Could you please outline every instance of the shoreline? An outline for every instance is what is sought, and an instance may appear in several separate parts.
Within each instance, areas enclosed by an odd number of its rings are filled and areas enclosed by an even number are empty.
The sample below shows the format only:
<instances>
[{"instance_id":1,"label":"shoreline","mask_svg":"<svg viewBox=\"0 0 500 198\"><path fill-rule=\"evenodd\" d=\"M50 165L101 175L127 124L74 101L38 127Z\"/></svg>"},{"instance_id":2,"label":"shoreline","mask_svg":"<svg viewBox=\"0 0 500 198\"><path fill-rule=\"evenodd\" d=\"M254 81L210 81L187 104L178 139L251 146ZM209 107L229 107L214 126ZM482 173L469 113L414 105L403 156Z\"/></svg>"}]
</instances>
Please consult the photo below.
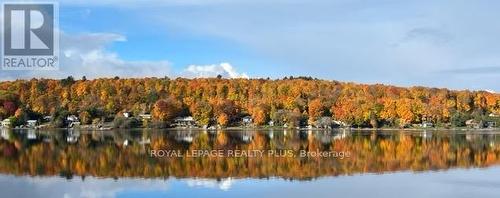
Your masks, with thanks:
<instances>
[{"instance_id":1,"label":"shoreline","mask_svg":"<svg viewBox=\"0 0 500 198\"><path fill-rule=\"evenodd\" d=\"M161 130L166 131L176 131L180 130L193 131L228 131L237 130L241 131L254 130L283 130L306 131L495 131L500 130L500 127L492 128L468 128L464 127L456 128L332 128L328 129L318 128L296 128L274 127L267 127L231 127L211 129L207 129L199 127L185 128L121 128L101 129L79 128L8 128L0 127L0 129L5 130L31 130L40 131L63 130L93 131L115 131L138 130L150 130L157 131Z\"/></svg>"}]
</instances>

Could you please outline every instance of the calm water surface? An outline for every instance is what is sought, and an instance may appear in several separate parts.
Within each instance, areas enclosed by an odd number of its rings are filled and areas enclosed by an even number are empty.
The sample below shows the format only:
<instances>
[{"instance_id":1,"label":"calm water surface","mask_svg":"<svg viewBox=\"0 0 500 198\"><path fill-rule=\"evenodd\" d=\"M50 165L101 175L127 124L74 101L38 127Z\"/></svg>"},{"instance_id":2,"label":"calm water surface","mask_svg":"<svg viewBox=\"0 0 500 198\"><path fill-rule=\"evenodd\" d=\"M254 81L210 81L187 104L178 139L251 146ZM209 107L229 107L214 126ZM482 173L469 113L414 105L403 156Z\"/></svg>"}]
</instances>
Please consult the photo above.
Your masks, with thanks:
<instances>
[{"instance_id":1,"label":"calm water surface","mask_svg":"<svg viewBox=\"0 0 500 198\"><path fill-rule=\"evenodd\" d=\"M344 131L247 130L221 131L176 130L160 131L147 130L135 131L84 132L63 130L42 132L2 130L0 141L0 191L3 197L275 197L279 196L296 197L498 197L500 191L500 131L366 131L362 132ZM151 150L175 151L183 154L195 151L264 151L262 156L151 156ZM340 154L349 154L342 159L339 155L319 156L301 156L300 152Z\"/></svg>"}]
</instances>

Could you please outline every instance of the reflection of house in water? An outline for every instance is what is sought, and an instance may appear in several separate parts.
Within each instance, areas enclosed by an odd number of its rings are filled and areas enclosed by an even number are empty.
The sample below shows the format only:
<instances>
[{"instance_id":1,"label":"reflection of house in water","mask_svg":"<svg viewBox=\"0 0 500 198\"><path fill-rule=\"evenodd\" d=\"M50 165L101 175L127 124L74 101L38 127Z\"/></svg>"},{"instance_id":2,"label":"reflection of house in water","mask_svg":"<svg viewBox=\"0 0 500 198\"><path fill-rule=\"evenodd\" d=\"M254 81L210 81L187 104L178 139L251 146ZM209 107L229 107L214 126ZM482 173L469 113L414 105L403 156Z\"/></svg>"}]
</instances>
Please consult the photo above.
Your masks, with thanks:
<instances>
[{"instance_id":1,"label":"reflection of house in water","mask_svg":"<svg viewBox=\"0 0 500 198\"><path fill-rule=\"evenodd\" d=\"M139 142L140 145L146 145L151 143L151 139L150 138L142 137L142 138Z\"/></svg>"},{"instance_id":2,"label":"reflection of house in water","mask_svg":"<svg viewBox=\"0 0 500 198\"><path fill-rule=\"evenodd\" d=\"M317 139L323 144L327 144L331 143L331 139L332 139L330 132L319 132L315 135L316 139Z\"/></svg>"},{"instance_id":3,"label":"reflection of house in water","mask_svg":"<svg viewBox=\"0 0 500 198\"><path fill-rule=\"evenodd\" d=\"M123 142L123 146L127 146L131 144L133 142L131 140L125 139Z\"/></svg>"},{"instance_id":4,"label":"reflection of house in water","mask_svg":"<svg viewBox=\"0 0 500 198\"><path fill-rule=\"evenodd\" d=\"M425 130L421 132L420 131L420 136L425 139L431 139L432 137L432 132L429 132Z\"/></svg>"},{"instance_id":5,"label":"reflection of house in water","mask_svg":"<svg viewBox=\"0 0 500 198\"><path fill-rule=\"evenodd\" d=\"M315 138L324 144L327 144L332 142L332 140L338 140L343 139L347 137L347 133L344 131L345 132L329 131L320 131L315 134Z\"/></svg>"},{"instance_id":6,"label":"reflection of house in water","mask_svg":"<svg viewBox=\"0 0 500 198\"><path fill-rule=\"evenodd\" d=\"M30 129L27 131L27 139L29 140L33 140L37 139L37 135L35 131L36 130Z\"/></svg>"},{"instance_id":7,"label":"reflection of house in water","mask_svg":"<svg viewBox=\"0 0 500 198\"><path fill-rule=\"evenodd\" d=\"M113 142L117 145L127 147L125 146L129 146L139 141L138 138L141 137L132 131L128 130L124 131L114 130L116 131L112 131L108 134L113 137Z\"/></svg>"},{"instance_id":8,"label":"reflection of house in water","mask_svg":"<svg viewBox=\"0 0 500 198\"><path fill-rule=\"evenodd\" d=\"M308 139L308 138L310 134L308 131L300 130L299 133L299 138L304 140Z\"/></svg>"},{"instance_id":9,"label":"reflection of house in water","mask_svg":"<svg viewBox=\"0 0 500 198\"><path fill-rule=\"evenodd\" d=\"M245 132L241 134L241 140L244 142L251 142L253 139L253 135L252 135L249 133Z\"/></svg>"},{"instance_id":10,"label":"reflection of house in water","mask_svg":"<svg viewBox=\"0 0 500 198\"><path fill-rule=\"evenodd\" d=\"M338 132L334 133L333 138L334 140L338 140L343 139L347 137L347 132L345 131L341 131L343 132Z\"/></svg>"},{"instance_id":11,"label":"reflection of house in water","mask_svg":"<svg viewBox=\"0 0 500 198\"><path fill-rule=\"evenodd\" d=\"M0 128L1 132L1 137L6 140L9 140L10 139L10 135L8 130L4 128Z\"/></svg>"},{"instance_id":12,"label":"reflection of house in water","mask_svg":"<svg viewBox=\"0 0 500 198\"><path fill-rule=\"evenodd\" d=\"M273 139L274 137L274 131L272 128L267 134L267 135L269 139Z\"/></svg>"},{"instance_id":13,"label":"reflection of house in water","mask_svg":"<svg viewBox=\"0 0 500 198\"><path fill-rule=\"evenodd\" d=\"M466 133L465 137L467 141L474 141L482 138L483 137L479 134L472 133L468 132L469 133Z\"/></svg>"},{"instance_id":14,"label":"reflection of house in water","mask_svg":"<svg viewBox=\"0 0 500 198\"><path fill-rule=\"evenodd\" d=\"M71 131L68 131L67 135L66 140L68 143L72 143L72 144L77 142L79 137L80 137L80 133L77 131L69 130Z\"/></svg>"},{"instance_id":15,"label":"reflection of house in water","mask_svg":"<svg viewBox=\"0 0 500 198\"><path fill-rule=\"evenodd\" d=\"M253 137L254 133L253 131L231 131L226 133L233 138L243 142L245 143L249 143L249 142L253 141Z\"/></svg>"},{"instance_id":16,"label":"reflection of house in water","mask_svg":"<svg viewBox=\"0 0 500 198\"><path fill-rule=\"evenodd\" d=\"M190 131L176 131L174 138L177 142L182 142L191 143L193 140L193 133Z\"/></svg>"}]
</instances>

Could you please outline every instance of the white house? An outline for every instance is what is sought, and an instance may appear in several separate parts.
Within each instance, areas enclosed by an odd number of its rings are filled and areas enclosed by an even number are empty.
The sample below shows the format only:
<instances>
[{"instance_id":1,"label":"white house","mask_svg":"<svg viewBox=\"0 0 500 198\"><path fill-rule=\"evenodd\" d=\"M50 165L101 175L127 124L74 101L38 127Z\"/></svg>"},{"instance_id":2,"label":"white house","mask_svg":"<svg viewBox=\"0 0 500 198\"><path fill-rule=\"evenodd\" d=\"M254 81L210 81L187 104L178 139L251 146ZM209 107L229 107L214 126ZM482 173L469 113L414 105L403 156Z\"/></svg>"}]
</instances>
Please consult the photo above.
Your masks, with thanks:
<instances>
[{"instance_id":1,"label":"white house","mask_svg":"<svg viewBox=\"0 0 500 198\"><path fill-rule=\"evenodd\" d=\"M35 128L37 125L37 120L28 120L27 123L27 127L31 128Z\"/></svg>"},{"instance_id":2,"label":"white house","mask_svg":"<svg viewBox=\"0 0 500 198\"><path fill-rule=\"evenodd\" d=\"M252 117L250 116L246 116L242 118L242 122L244 125L248 125L252 123L253 121Z\"/></svg>"},{"instance_id":3,"label":"white house","mask_svg":"<svg viewBox=\"0 0 500 198\"><path fill-rule=\"evenodd\" d=\"M189 116L187 117L178 117L174 119L174 122L177 127L188 127L196 125L196 123L193 117Z\"/></svg>"},{"instance_id":4,"label":"white house","mask_svg":"<svg viewBox=\"0 0 500 198\"><path fill-rule=\"evenodd\" d=\"M470 119L465 122L465 123L467 127L476 128L481 128L481 123L473 119Z\"/></svg>"},{"instance_id":5,"label":"white house","mask_svg":"<svg viewBox=\"0 0 500 198\"><path fill-rule=\"evenodd\" d=\"M337 126L342 127L347 127L350 126L346 123L338 120L332 120L332 123Z\"/></svg>"},{"instance_id":6,"label":"white house","mask_svg":"<svg viewBox=\"0 0 500 198\"><path fill-rule=\"evenodd\" d=\"M6 128L11 127L11 123L10 119L6 118L8 119L4 119L1 123L2 126Z\"/></svg>"},{"instance_id":7,"label":"white house","mask_svg":"<svg viewBox=\"0 0 500 198\"><path fill-rule=\"evenodd\" d=\"M52 120L52 116L44 116L43 119L45 122L50 122Z\"/></svg>"},{"instance_id":8,"label":"white house","mask_svg":"<svg viewBox=\"0 0 500 198\"><path fill-rule=\"evenodd\" d=\"M123 112L123 116L126 118L127 118L131 117L131 113L129 112Z\"/></svg>"},{"instance_id":9,"label":"white house","mask_svg":"<svg viewBox=\"0 0 500 198\"><path fill-rule=\"evenodd\" d=\"M427 121L423 121L422 123L422 127L427 128L434 127L434 124L431 122Z\"/></svg>"},{"instance_id":10,"label":"white house","mask_svg":"<svg viewBox=\"0 0 500 198\"><path fill-rule=\"evenodd\" d=\"M81 124L81 122L73 122L71 123L70 123L69 127L72 128L79 127Z\"/></svg>"},{"instance_id":11,"label":"white house","mask_svg":"<svg viewBox=\"0 0 500 198\"><path fill-rule=\"evenodd\" d=\"M146 120L151 120L152 118L153 117L149 114L140 114L139 116L143 121Z\"/></svg>"},{"instance_id":12,"label":"white house","mask_svg":"<svg viewBox=\"0 0 500 198\"><path fill-rule=\"evenodd\" d=\"M495 128L496 126L496 122L494 121L487 121L486 123L486 127L489 128Z\"/></svg>"},{"instance_id":13,"label":"white house","mask_svg":"<svg viewBox=\"0 0 500 198\"><path fill-rule=\"evenodd\" d=\"M70 115L67 117L67 121L72 122L78 122L79 120L80 119L76 116L74 115Z\"/></svg>"}]
</instances>

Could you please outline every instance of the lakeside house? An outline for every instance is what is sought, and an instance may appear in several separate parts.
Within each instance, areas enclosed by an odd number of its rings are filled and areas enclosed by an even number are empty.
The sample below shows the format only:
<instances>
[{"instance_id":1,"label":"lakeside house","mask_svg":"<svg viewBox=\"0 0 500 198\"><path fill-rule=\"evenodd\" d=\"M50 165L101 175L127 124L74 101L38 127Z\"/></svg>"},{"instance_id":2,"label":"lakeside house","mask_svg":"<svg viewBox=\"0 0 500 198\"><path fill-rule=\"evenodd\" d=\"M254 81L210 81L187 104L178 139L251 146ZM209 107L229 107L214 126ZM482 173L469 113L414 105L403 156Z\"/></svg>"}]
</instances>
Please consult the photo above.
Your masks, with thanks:
<instances>
[{"instance_id":1,"label":"lakeside house","mask_svg":"<svg viewBox=\"0 0 500 198\"><path fill-rule=\"evenodd\" d=\"M52 121L52 118L54 117L50 116L44 116L43 119L44 122L48 122Z\"/></svg>"},{"instance_id":2,"label":"lakeside house","mask_svg":"<svg viewBox=\"0 0 500 198\"><path fill-rule=\"evenodd\" d=\"M330 117L324 116L319 118L314 122L314 126L318 128L329 129L330 129L335 126L332 125L334 125L332 119Z\"/></svg>"},{"instance_id":3,"label":"lakeside house","mask_svg":"<svg viewBox=\"0 0 500 198\"><path fill-rule=\"evenodd\" d=\"M428 121L423 121L421 125L423 128L430 128L434 127L434 124L432 122Z\"/></svg>"},{"instance_id":4,"label":"lakeside house","mask_svg":"<svg viewBox=\"0 0 500 198\"><path fill-rule=\"evenodd\" d=\"M251 116L246 116L242 118L242 125L243 125L247 126L252 124L253 120Z\"/></svg>"},{"instance_id":5,"label":"lakeside house","mask_svg":"<svg viewBox=\"0 0 500 198\"><path fill-rule=\"evenodd\" d=\"M68 127L71 128L73 128L77 126L80 126L80 122L78 117L74 115L71 115L67 116Z\"/></svg>"},{"instance_id":6,"label":"lakeside house","mask_svg":"<svg viewBox=\"0 0 500 198\"><path fill-rule=\"evenodd\" d=\"M81 125L82 124L78 121L79 122L72 122L67 126L70 128L72 128L77 127Z\"/></svg>"},{"instance_id":7,"label":"lakeside house","mask_svg":"<svg viewBox=\"0 0 500 198\"><path fill-rule=\"evenodd\" d=\"M192 116L188 116L186 117L178 117L174 119L174 126L179 127L187 128L192 127L196 125L196 123L193 117Z\"/></svg>"},{"instance_id":8,"label":"lakeside house","mask_svg":"<svg viewBox=\"0 0 500 198\"><path fill-rule=\"evenodd\" d=\"M351 126L346 123L342 121L336 120L332 120L333 126L336 127L349 127Z\"/></svg>"},{"instance_id":9,"label":"lakeside house","mask_svg":"<svg viewBox=\"0 0 500 198\"><path fill-rule=\"evenodd\" d=\"M132 113L128 112L124 112L122 113L123 117L128 118L130 118L132 115Z\"/></svg>"},{"instance_id":10,"label":"lakeside house","mask_svg":"<svg viewBox=\"0 0 500 198\"><path fill-rule=\"evenodd\" d=\"M487 128L495 128L497 126L495 121L487 121L485 125Z\"/></svg>"},{"instance_id":11,"label":"lakeside house","mask_svg":"<svg viewBox=\"0 0 500 198\"><path fill-rule=\"evenodd\" d=\"M149 114L140 114L139 117L142 121L147 121L152 119L152 116Z\"/></svg>"},{"instance_id":12,"label":"lakeside house","mask_svg":"<svg viewBox=\"0 0 500 198\"><path fill-rule=\"evenodd\" d=\"M67 121L71 122L75 122L79 121L79 118L75 115L71 115L67 116Z\"/></svg>"},{"instance_id":13,"label":"lakeside house","mask_svg":"<svg viewBox=\"0 0 500 198\"><path fill-rule=\"evenodd\" d=\"M483 127L481 125L482 123L477 121L473 119L469 119L468 121L467 119L465 123L467 127L474 128L479 128Z\"/></svg>"},{"instance_id":14,"label":"lakeside house","mask_svg":"<svg viewBox=\"0 0 500 198\"><path fill-rule=\"evenodd\" d=\"M27 120L26 125L26 127L31 128L36 128L38 123L38 121L36 120Z\"/></svg>"},{"instance_id":15,"label":"lakeside house","mask_svg":"<svg viewBox=\"0 0 500 198\"><path fill-rule=\"evenodd\" d=\"M8 128L11 127L11 122L9 118L5 119L1 122L2 127Z\"/></svg>"}]
</instances>

